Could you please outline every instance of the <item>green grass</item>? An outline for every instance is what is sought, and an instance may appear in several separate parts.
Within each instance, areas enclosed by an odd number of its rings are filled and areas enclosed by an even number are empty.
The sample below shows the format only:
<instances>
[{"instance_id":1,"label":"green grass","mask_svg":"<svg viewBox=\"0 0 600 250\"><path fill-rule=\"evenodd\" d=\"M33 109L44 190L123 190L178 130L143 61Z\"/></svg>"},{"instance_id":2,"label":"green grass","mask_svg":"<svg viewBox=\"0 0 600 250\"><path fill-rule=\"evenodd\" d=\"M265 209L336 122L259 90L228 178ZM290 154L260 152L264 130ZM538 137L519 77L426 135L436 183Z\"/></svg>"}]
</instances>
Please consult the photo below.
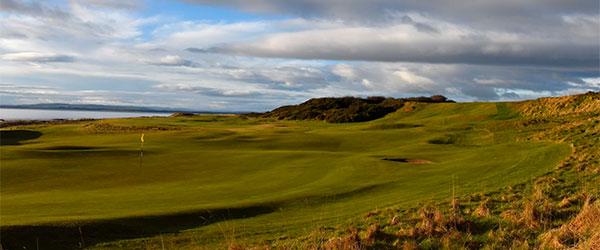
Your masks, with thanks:
<instances>
[{"instance_id":1,"label":"green grass","mask_svg":"<svg viewBox=\"0 0 600 250\"><path fill-rule=\"evenodd\" d=\"M406 113L399 111L378 120L364 123L338 124L303 121L278 121L227 116L206 115L191 117L113 119L62 125L21 127L29 137L20 140L14 131L2 130L2 141L9 137L11 143L1 146L1 204L2 246L35 246L35 235L50 238L41 243L49 248L77 248L79 233L73 233L73 225L82 225L87 236L87 245L100 243L97 248L143 248L144 238L166 233L174 246L223 244L224 237L235 231L236 236L256 241L301 235L320 227L331 227L375 208L448 198L451 194L452 177L456 178L458 194L473 193L525 182L550 170L571 152L567 145L548 142L518 142L514 139L519 132L503 128L504 122L519 117L508 105L491 103L442 103L418 105L416 111ZM434 164L420 164L385 161L384 157L427 160ZM140 168L139 136L145 132L144 157ZM102 228L119 230L123 233L104 232ZM100 123L114 126L95 126ZM12 241L6 235L16 236Z\"/></svg>"}]
</instances>

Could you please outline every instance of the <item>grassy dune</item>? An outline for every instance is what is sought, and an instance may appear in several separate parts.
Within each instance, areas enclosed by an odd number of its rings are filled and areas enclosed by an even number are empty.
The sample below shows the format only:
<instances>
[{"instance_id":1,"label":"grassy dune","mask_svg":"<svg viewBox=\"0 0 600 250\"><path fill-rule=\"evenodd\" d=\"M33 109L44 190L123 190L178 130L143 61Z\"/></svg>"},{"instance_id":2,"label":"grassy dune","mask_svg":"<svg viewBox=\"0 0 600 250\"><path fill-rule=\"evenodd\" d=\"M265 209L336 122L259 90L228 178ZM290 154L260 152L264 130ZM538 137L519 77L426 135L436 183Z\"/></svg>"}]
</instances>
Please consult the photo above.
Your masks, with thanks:
<instances>
[{"instance_id":1,"label":"grassy dune","mask_svg":"<svg viewBox=\"0 0 600 250\"><path fill-rule=\"evenodd\" d=\"M451 197L453 178L456 195L498 190L503 187L528 182L550 171L571 153L571 147L565 142L516 139L528 132L510 126L521 117L511 103L435 103L430 104L410 104L412 108L399 110L380 119L362 123L332 124L314 121L282 121L234 116L204 115L188 117L109 119L70 124L21 126L2 130L1 163L1 218L3 247L36 249L36 237L41 249L78 248L80 244L90 248L114 249L119 248L161 249L163 244L172 249L197 247L223 248L234 238L267 245L279 239L292 239L309 234L316 228L334 228L377 208L413 205L418 202L447 200ZM145 133L144 156L140 164L140 133ZM390 161L385 159L401 159L405 161Z\"/></svg>"}]
</instances>

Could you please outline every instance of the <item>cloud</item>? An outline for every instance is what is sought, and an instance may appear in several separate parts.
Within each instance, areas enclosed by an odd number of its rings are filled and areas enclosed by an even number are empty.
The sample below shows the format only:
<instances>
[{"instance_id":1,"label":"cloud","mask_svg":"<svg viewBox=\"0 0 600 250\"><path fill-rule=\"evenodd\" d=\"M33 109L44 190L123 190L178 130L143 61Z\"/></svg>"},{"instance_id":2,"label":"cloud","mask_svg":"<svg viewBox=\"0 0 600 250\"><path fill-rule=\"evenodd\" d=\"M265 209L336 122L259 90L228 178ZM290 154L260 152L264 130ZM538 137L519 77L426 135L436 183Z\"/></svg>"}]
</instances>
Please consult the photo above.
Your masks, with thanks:
<instances>
[{"instance_id":1,"label":"cloud","mask_svg":"<svg viewBox=\"0 0 600 250\"><path fill-rule=\"evenodd\" d=\"M523 98L535 96L540 97L546 95L560 95L576 89L581 93L591 90L600 90L600 86L594 86L594 80L586 80L573 76L574 72L557 72L553 69L544 69L523 67L519 68L475 65L395 63L358 62L338 64L331 66L331 72L339 76L338 82L331 85L340 88L340 93L351 90L360 93L391 96L406 96L442 94L461 101L470 100L488 101L493 100L509 99L514 100L515 96L505 93L514 92ZM576 86L572 86L568 82L581 82ZM518 91L530 93L522 96Z\"/></svg>"},{"instance_id":2,"label":"cloud","mask_svg":"<svg viewBox=\"0 0 600 250\"><path fill-rule=\"evenodd\" d=\"M521 97L517 94L513 92L507 92L500 95L502 96L502 97L506 99L517 100Z\"/></svg>"},{"instance_id":3,"label":"cloud","mask_svg":"<svg viewBox=\"0 0 600 250\"><path fill-rule=\"evenodd\" d=\"M583 78L581 79L586 85L591 87L600 88L600 77L591 77L589 78Z\"/></svg>"},{"instance_id":4,"label":"cloud","mask_svg":"<svg viewBox=\"0 0 600 250\"><path fill-rule=\"evenodd\" d=\"M351 0L342 1L336 0L290 0L286 1L272 0L183 0L181 1L206 5L231 7L256 13L260 13L297 16L311 18L319 18L342 19L351 21L366 22L373 20L386 21L387 16L391 13L409 10L424 13L442 18L452 22L467 23L478 25L501 27L510 26L514 28L526 24L538 24L542 22L550 22L554 21L553 17L559 16L564 14L581 13L596 15L599 7L598 1L576 0L566 2L561 0L518 0L496 1L492 0L461 2L450 0L423 1L419 0L379 0L373 1Z\"/></svg>"},{"instance_id":5,"label":"cloud","mask_svg":"<svg viewBox=\"0 0 600 250\"><path fill-rule=\"evenodd\" d=\"M63 10L56 6L49 5L42 2L35 1L3 0L0 6L0 11L10 13L14 13L34 16L47 17L51 17L64 19L70 17L69 13Z\"/></svg>"},{"instance_id":6,"label":"cloud","mask_svg":"<svg viewBox=\"0 0 600 250\"><path fill-rule=\"evenodd\" d=\"M30 86L32 85L26 86L14 84L4 83L0 83L0 89L26 89L41 90L45 90L56 89L55 87L47 86L42 86L44 85L38 86Z\"/></svg>"},{"instance_id":7,"label":"cloud","mask_svg":"<svg viewBox=\"0 0 600 250\"><path fill-rule=\"evenodd\" d=\"M99 8L118 9L133 10L138 9L143 6L142 1L140 0L130 0L126 1L114 0L69 0L45 1L3 0L0 6L0 11L12 13L42 17L49 17L65 19L71 18L74 16L68 11L63 8L64 4L79 5L85 5L90 7Z\"/></svg>"},{"instance_id":8,"label":"cloud","mask_svg":"<svg viewBox=\"0 0 600 250\"><path fill-rule=\"evenodd\" d=\"M136 45L141 48L153 49L157 48L182 50L189 47L196 47L213 46L218 44L243 41L257 38L261 35L269 32L269 30L275 30L274 23L263 21L249 21L233 22L198 20L192 21L181 21L164 24L159 26L150 33L156 38L152 41Z\"/></svg>"},{"instance_id":9,"label":"cloud","mask_svg":"<svg viewBox=\"0 0 600 250\"><path fill-rule=\"evenodd\" d=\"M393 95L420 95L439 92L443 88L443 84L432 79L427 74L425 68L419 68L419 65L381 63L360 63L358 64L339 64L332 66L332 72L341 77L340 83L345 83L351 85L346 88L353 88L357 90L363 89L371 92L386 93Z\"/></svg>"},{"instance_id":10,"label":"cloud","mask_svg":"<svg viewBox=\"0 0 600 250\"><path fill-rule=\"evenodd\" d=\"M155 97L164 97L164 93L150 92L146 91L94 90L72 90L55 87L40 87L28 85L4 84L0 84L0 96L2 96L2 104L23 104L46 103L75 103L115 105L140 105L153 106L153 104L145 101Z\"/></svg>"},{"instance_id":11,"label":"cloud","mask_svg":"<svg viewBox=\"0 0 600 250\"><path fill-rule=\"evenodd\" d=\"M428 24L419 22L415 22L410 16L405 15L400 18L402 23L409 24L413 25L418 31L422 32L439 33L439 30L436 28Z\"/></svg>"},{"instance_id":12,"label":"cloud","mask_svg":"<svg viewBox=\"0 0 600 250\"><path fill-rule=\"evenodd\" d=\"M349 26L338 28L270 34L253 41L232 43L206 48L188 48L187 51L205 53L218 53L241 56L307 59L342 60L435 63L454 63L500 65L528 65L562 67L583 67L589 69L597 69L600 65L600 45L598 41L600 34L595 35L596 39L567 37L542 37L534 35L474 30L468 27L438 22L436 26L443 28L440 32L424 32L410 23L379 27L361 26Z\"/></svg>"},{"instance_id":13,"label":"cloud","mask_svg":"<svg viewBox=\"0 0 600 250\"><path fill-rule=\"evenodd\" d=\"M2 13L16 13L16 15L0 15L0 35L4 38L0 40L0 47L13 51L39 50L48 51L82 49L90 50L104 44L118 42L123 39L131 39L141 34L141 26L153 22L155 18L137 18L124 9L103 9L84 4L78 1L70 3L47 1L25 1L21 2L8 2L15 4L6 6L2 5L4 9Z\"/></svg>"},{"instance_id":14,"label":"cloud","mask_svg":"<svg viewBox=\"0 0 600 250\"><path fill-rule=\"evenodd\" d=\"M166 66L185 66L192 67L195 65L192 61L185 59L182 58L177 55L169 55L156 59L151 59L139 60L143 63L155 65Z\"/></svg>"},{"instance_id":15,"label":"cloud","mask_svg":"<svg viewBox=\"0 0 600 250\"><path fill-rule=\"evenodd\" d=\"M70 55L59 54L53 53L31 52L21 52L19 53L14 53L4 54L0 56L3 60L21 62L43 63L56 62L71 62L75 61L75 57Z\"/></svg>"},{"instance_id":16,"label":"cloud","mask_svg":"<svg viewBox=\"0 0 600 250\"><path fill-rule=\"evenodd\" d=\"M273 89L298 90L305 91L317 88L320 88L333 82L338 78L330 72L328 68L322 65L311 65L310 63L295 65L291 65L288 63L277 63L267 62L266 65L253 65L249 64L242 67L221 70L221 74L223 78L228 78L233 80L263 84Z\"/></svg>"},{"instance_id":17,"label":"cloud","mask_svg":"<svg viewBox=\"0 0 600 250\"><path fill-rule=\"evenodd\" d=\"M118 0L69 0L69 1L80 4L85 4L93 7L102 8L117 9L136 10L140 8L144 5L142 0L130 0L126 1Z\"/></svg>"},{"instance_id":18,"label":"cloud","mask_svg":"<svg viewBox=\"0 0 600 250\"><path fill-rule=\"evenodd\" d=\"M473 80L474 82L482 85L499 86L503 85L507 82L505 80L493 78L489 79L484 79L474 78Z\"/></svg>"},{"instance_id":19,"label":"cloud","mask_svg":"<svg viewBox=\"0 0 600 250\"><path fill-rule=\"evenodd\" d=\"M502 65L584 68L591 70L600 68L600 17L597 11L600 7L598 1L577 0L567 3L558 0L492 1L479 1L458 4L454 1L445 0L429 1L408 0L348 1L326 0L321 1L305 0L278 1L272 0L227 0L223 1L203 0L187 0L192 3L232 7L247 11L303 17L304 22L316 24L296 30L276 30L256 38L223 43L215 46L188 46L187 51L201 53L219 53L238 56L284 58L319 60L443 63Z\"/></svg>"},{"instance_id":20,"label":"cloud","mask_svg":"<svg viewBox=\"0 0 600 250\"><path fill-rule=\"evenodd\" d=\"M3 94L22 95L32 95L30 94L37 95L55 95L60 93L58 91L48 90L12 90L0 89L0 93Z\"/></svg>"},{"instance_id":21,"label":"cloud","mask_svg":"<svg viewBox=\"0 0 600 250\"><path fill-rule=\"evenodd\" d=\"M152 86L155 88L166 89L176 91L191 92L202 95L212 97L239 98L251 98L274 99L285 99L294 96L305 96L304 94L291 91L277 90L265 88L261 88L260 86L247 86L244 88L237 88L233 89L225 87L205 87L200 83L183 84L181 83L165 83Z\"/></svg>"}]
</instances>

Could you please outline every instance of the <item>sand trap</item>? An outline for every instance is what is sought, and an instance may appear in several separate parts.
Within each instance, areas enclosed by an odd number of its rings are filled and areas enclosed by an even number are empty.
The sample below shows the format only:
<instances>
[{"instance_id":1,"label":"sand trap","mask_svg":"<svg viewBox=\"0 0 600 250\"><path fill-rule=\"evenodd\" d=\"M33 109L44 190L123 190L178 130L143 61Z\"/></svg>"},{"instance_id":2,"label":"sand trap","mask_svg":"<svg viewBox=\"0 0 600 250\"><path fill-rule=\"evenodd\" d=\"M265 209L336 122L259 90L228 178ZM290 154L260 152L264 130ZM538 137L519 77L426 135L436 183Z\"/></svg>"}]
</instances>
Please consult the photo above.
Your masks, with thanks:
<instances>
[{"instance_id":1,"label":"sand trap","mask_svg":"<svg viewBox=\"0 0 600 250\"><path fill-rule=\"evenodd\" d=\"M383 158L383 160L390 161L406 163L423 164L433 164L433 162L426 160L414 159L396 158Z\"/></svg>"}]
</instances>

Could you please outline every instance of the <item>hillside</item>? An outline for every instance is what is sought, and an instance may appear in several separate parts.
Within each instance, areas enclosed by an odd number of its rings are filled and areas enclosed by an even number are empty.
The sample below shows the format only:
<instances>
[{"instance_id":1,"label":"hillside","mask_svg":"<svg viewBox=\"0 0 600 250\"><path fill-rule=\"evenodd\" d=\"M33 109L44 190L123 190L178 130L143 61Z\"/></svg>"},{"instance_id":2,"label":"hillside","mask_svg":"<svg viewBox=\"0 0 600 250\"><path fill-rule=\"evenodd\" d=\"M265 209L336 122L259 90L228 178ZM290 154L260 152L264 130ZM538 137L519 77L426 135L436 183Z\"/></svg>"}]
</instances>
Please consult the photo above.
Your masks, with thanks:
<instances>
[{"instance_id":1,"label":"hillside","mask_svg":"<svg viewBox=\"0 0 600 250\"><path fill-rule=\"evenodd\" d=\"M350 119L315 121L318 114L307 116L261 116L257 117L206 115L76 121L72 123L27 125L0 130L1 210L1 242L4 249L76 249L321 249L458 249L495 249L566 248L592 249L600 243L600 207L598 187L600 180L600 92L581 95L510 103L466 103L398 101L402 105L383 117L365 122L339 123ZM296 107L304 115L315 110L348 112L351 106L369 105L367 99L327 98L309 101ZM145 133L144 158L140 158L140 134ZM286 107L279 114L295 114L294 108ZM387 98L370 104L385 106Z\"/></svg>"},{"instance_id":2,"label":"hillside","mask_svg":"<svg viewBox=\"0 0 600 250\"><path fill-rule=\"evenodd\" d=\"M400 109L408 103L431 103L454 102L443 96L437 95L438 96L424 97L400 98L371 97L365 98L349 97L333 98L335 97L321 98L314 98L298 105L283 106L266 113L257 113L247 114L247 116L265 118L275 118L281 120L316 120L334 123L359 122L374 120Z\"/></svg>"}]
</instances>

